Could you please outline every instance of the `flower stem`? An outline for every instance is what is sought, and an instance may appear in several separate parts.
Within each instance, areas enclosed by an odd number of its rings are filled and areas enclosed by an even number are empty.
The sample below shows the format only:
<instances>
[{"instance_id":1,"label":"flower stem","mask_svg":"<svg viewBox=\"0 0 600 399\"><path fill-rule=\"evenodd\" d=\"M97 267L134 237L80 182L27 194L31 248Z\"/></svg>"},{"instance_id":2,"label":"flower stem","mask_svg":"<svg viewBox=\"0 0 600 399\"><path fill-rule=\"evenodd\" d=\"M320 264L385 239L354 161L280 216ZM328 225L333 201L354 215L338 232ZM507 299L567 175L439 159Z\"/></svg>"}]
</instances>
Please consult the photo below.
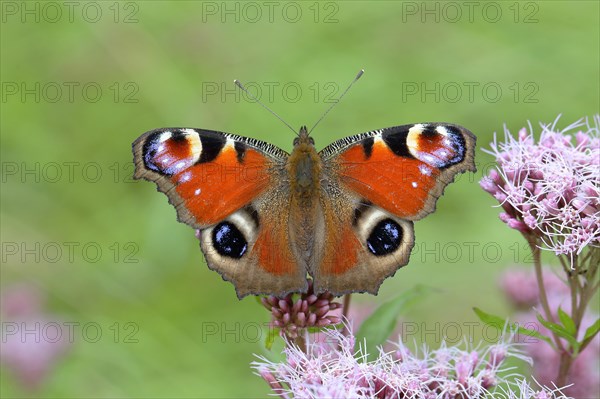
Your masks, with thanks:
<instances>
[{"instance_id":1,"label":"flower stem","mask_svg":"<svg viewBox=\"0 0 600 399\"><path fill-rule=\"evenodd\" d=\"M347 320L348 318L349 311L351 299L351 294L346 294L344 297L342 311L342 320ZM343 336L348 336L349 332L345 322L344 321L344 326L342 332Z\"/></svg>"},{"instance_id":2,"label":"flower stem","mask_svg":"<svg viewBox=\"0 0 600 399\"><path fill-rule=\"evenodd\" d=\"M558 374L556 384L559 388L567 385L567 379L569 372L571 366L574 360L571 353L567 351L563 351L560 356L560 360Z\"/></svg>"},{"instance_id":3,"label":"flower stem","mask_svg":"<svg viewBox=\"0 0 600 399\"><path fill-rule=\"evenodd\" d=\"M294 342L303 353L307 353L306 341L304 336L303 334L299 334L295 339Z\"/></svg>"},{"instance_id":4,"label":"flower stem","mask_svg":"<svg viewBox=\"0 0 600 399\"><path fill-rule=\"evenodd\" d=\"M577 308L577 312L573 312L573 319L577 328L577 337L581 326L585 313L590 301L596 294L600 283L596 281L598 268L600 263L600 249L596 248L589 248L587 254L579 259L576 278L580 278L584 281L579 287L579 303ZM593 339L595 335L581 342L579 352L582 352Z\"/></svg>"},{"instance_id":5,"label":"flower stem","mask_svg":"<svg viewBox=\"0 0 600 399\"><path fill-rule=\"evenodd\" d=\"M544 313L545 319L550 322L555 323L549 304L544 282L541 261L541 252L540 248L537 244L536 238L531 236L526 236L528 243L532 252L536 277L538 283L539 297ZM573 361L572 353L564 347L562 342L556 333L555 334L552 330L551 333L557 349L560 355L560 359L558 373L556 380L556 385L560 387L566 385L566 381ZM568 273L571 290L571 295L577 295L577 293L573 291L573 281ZM572 309L572 313L575 314L575 309Z\"/></svg>"},{"instance_id":6,"label":"flower stem","mask_svg":"<svg viewBox=\"0 0 600 399\"><path fill-rule=\"evenodd\" d=\"M535 237L530 236L526 236L529 245L532 252L534 263L536 277L538 286L540 300L546 320L554 323L554 319L550 308L546 291L543 276L541 261L541 251L538 245ZM564 349L562 343L557 335L552 331L552 335L557 348L562 352Z\"/></svg>"},{"instance_id":7,"label":"flower stem","mask_svg":"<svg viewBox=\"0 0 600 399\"><path fill-rule=\"evenodd\" d=\"M349 313L349 309L350 305L351 297L352 294L347 294L344 296L343 307L343 311L342 316L345 318L347 318Z\"/></svg>"},{"instance_id":8,"label":"flower stem","mask_svg":"<svg viewBox=\"0 0 600 399\"><path fill-rule=\"evenodd\" d=\"M571 318L575 325L575 330L574 337L577 339L583 318L590 299L594 296L595 292L594 286L592 281L585 281L591 274L595 274L595 270L586 269L586 266L582 259L588 260L588 256L582 257L575 256L570 263L570 267L559 255L559 259L566 273L571 296ZM549 304L544 282L541 261L541 251L538 245L535 237L527 236L527 240L533 255L536 278L538 283L539 297L544 313L545 319L552 323L556 323L552 314ZM571 367L577 356L576 352L570 345L566 347L556 333L551 332L560 358L556 383L558 387L567 385L567 381ZM582 284L580 280L580 272L585 269L585 279ZM585 342L579 349L579 354L589 342Z\"/></svg>"}]
</instances>

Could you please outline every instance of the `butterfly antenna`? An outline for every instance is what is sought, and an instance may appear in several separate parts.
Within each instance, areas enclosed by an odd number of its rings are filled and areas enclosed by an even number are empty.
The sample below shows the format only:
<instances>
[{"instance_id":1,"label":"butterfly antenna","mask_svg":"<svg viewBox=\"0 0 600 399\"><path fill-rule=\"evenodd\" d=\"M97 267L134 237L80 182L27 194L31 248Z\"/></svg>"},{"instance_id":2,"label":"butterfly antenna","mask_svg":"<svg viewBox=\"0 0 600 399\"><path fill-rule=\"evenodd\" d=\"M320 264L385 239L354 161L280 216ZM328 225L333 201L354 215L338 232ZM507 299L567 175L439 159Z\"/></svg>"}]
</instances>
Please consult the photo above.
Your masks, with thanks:
<instances>
[{"instance_id":1,"label":"butterfly antenna","mask_svg":"<svg viewBox=\"0 0 600 399\"><path fill-rule=\"evenodd\" d=\"M295 133L294 134L298 135L298 133L291 125L286 122L277 114L254 96L243 86L239 80L235 79L234 82L240 89L253 99L260 105L271 113L287 126L291 130Z\"/></svg>"},{"instance_id":2,"label":"butterfly antenna","mask_svg":"<svg viewBox=\"0 0 600 399\"><path fill-rule=\"evenodd\" d=\"M319 119L313 126L309 131L309 135L315 128L325 117L334 107L334 106L338 104L345 95L353 85L364 73L364 69L361 69L358 73L354 79L348 86L338 99L334 102L332 104Z\"/></svg>"}]
</instances>

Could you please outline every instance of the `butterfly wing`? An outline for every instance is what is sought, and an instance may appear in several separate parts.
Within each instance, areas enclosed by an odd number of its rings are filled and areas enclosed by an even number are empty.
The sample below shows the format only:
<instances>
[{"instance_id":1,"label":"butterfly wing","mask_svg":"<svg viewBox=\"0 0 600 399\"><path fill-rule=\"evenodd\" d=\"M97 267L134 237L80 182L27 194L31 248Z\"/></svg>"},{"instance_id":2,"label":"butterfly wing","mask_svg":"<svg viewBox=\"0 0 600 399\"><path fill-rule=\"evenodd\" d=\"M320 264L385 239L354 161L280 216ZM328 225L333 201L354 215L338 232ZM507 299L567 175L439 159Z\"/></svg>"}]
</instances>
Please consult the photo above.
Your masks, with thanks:
<instances>
[{"instance_id":1,"label":"butterfly wing","mask_svg":"<svg viewBox=\"0 0 600 399\"><path fill-rule=\"evenodd\" d=\"M231 134L207 130L184 128L164 128L146 132L133 143L135 169L134 178L156 182L159 191L165 193L177 212L178 220L200 230L199 237L209 268L218 271L224 279L233 283L240 298L249 294L271 293L279 294L306 289L306 270L295 261L285 221L289 219L289 188L285 173L285 164L288 154L273 145L257 140Z\"/></svg>"},{"instance_id":2,"label":"butterfly wing","mask_svg":"<svg viewBox=\"0 0 600 399\"><path fill-rule=\"evenodd\" d=\"M414 243L414 234L412 221L419 220L435 210L436 201L442 194L444 189L458 173L475 170L474 158L475 136L465 128L456 125L437 123L427 123L393 127L356 135L336 141L320 152L324 165L324 180L321 204L323 211L323 233L326 240L316 255L310 271L315 278L315 289L340 294L348 292L365 292L376 293L385 278L394 274L397 269L407 263Z\"/></svg>"}]
</instances>

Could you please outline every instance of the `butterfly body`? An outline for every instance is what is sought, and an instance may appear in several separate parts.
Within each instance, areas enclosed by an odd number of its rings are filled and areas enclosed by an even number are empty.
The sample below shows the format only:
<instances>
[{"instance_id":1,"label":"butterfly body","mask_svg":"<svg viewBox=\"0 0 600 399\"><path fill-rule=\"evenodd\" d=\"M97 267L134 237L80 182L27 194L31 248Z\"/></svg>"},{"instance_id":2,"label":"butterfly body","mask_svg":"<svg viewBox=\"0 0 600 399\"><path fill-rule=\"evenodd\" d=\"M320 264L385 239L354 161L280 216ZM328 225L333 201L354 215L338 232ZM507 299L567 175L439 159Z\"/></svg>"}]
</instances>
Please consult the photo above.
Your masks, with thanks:
<instances>
[{"instance_id":1,"label":"butterfly body","mask_svg":"<svg viewBox=\"0 0 600 399\"><path fill-rule=\"evenodd\" d=\"M226 133L191 128L165 128L147 132L133 143L135 177L154 181L175 207L180 221L200 230L201 247L209 266L234 284L239 297L251 294L283 294L307 290L307 275L313 279L315 292L329 291L337 295L350 292L377 292L383 280L407 263L414 243L413 221L420 219L433 211L438 197L457 173L474 169L475 136L463 127L449 124L427 123L382 129L341 139L317 152L313 139L303 126L294 141L293 151L289 154L265 142Z\"/></svg>"}]
</instances>

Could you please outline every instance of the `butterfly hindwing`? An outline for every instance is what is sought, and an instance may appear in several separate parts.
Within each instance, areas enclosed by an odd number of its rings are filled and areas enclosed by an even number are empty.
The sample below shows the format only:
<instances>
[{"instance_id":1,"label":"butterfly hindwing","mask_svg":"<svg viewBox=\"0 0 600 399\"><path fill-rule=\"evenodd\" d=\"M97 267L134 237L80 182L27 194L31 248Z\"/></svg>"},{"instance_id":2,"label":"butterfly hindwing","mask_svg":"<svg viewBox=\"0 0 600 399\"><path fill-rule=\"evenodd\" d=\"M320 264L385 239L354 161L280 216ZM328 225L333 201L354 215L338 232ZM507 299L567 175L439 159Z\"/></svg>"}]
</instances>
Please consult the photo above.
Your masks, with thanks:
<instances>
[{"instance_id":1,"label":"butterfly hindwing","mask_svg":"<svg viewBox=\"0 0 600 399\"><path fill-rule=\"evenodd\" d=\"M286 223L289 218L289 208L284 207L285 198L271 192L265 196L259 197L250 205L236 212L217 224L200 231L201 246L209 268L220 273L224 279L233 283L239 298L252 294L263 294L267 293L282 296L288 293L305 291L307 287L305 267L299 263L293 252ZM273 212L274 206L277 211Z\"/></svg>"},{"instance_id":2,"label":"butterfly hindwing","mask_svg":"<svg viewBox=\"0 0 600 399\"><path fill-rule=\"evenodd\" d=\"M306 270L294 259L287 229L281 221L289 219L289 189L285 173L285 165L288 154L273 145L257 140L235 135L207 130L184 128L164 128L147 132L135 141L133 145L135 168L134 178L150 180L157 184L158 190L166 194L171 204L176 208L179 221L198 229L202 248L209 266L235 285L238 296L270 292L282 294L292 291L300 291L306 287Z\"/></svg>"},{"instance_id":3,"label":"butterfly hindwing","mask_svg":"<svg viewBox=\"0 0 600 399\"><path fill-rule=\"evenodd\" d=\"M453 181L455 174L475 170L474 160L475 136L466 129L456 125L436 123L419 124L399 126L356 135L334 142L319 153L324 163L324 178L327 182L326 189L336 193L323 193L322 198L326 241L320 256L312 266L312 273L319 276L314 285L320 290L338 293L361 291L376 293L383 280L407 263L414 243L414 234L412 221L420 219L434 211L437 198L441 196L446 185ZM337 259L339 251L346 255L344 263Z\"/></svg>"},{"instance_id":4,"label":"butterfly hindwing","mask_svg":"<svg viewBox=\"0 0 600 399\"><path fill-rule=\"evenodd\" d=\"M394 274L400 266L406 264L414 243L413 222L398 218L347 190L332 203L329 195L324 195L322 199L324 218L324 243L311 268L316 292L327 291L339 295L352 292L368 292L375 295L384 279Z\"/></svg>"}]
</instances>

